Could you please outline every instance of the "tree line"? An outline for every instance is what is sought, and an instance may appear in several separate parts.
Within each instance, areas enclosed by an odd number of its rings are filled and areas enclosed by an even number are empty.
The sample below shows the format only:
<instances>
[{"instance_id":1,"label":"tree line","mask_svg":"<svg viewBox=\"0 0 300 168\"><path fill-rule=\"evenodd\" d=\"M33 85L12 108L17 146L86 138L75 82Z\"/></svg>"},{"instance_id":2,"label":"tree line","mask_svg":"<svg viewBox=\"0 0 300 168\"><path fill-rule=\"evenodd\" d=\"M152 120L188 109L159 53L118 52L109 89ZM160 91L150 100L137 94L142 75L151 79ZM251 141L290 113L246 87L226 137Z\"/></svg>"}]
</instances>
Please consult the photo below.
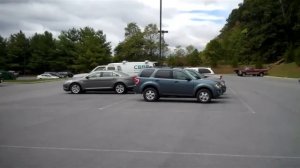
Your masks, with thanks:
<instances>
[{"instance_id":1,"label":"tree line","mask_svg":"<svg viewBox=\"0 0 300 168\"><path fill-rule=\"evenodd\" d=\"M300 66L300 0L244 0L237 9L232 10L225 25L221 30L219 35L208 43L203 51L198 51L194 46L190 45L186 47L178 46L171 51L166 41L162 38L162 52L163 57L160 57L159 46L159 34L157 24L147 24L143 29L135 23L128 23L124 30L124 40L118 43L116 47L112 49L111 43L107 41L106 36L102 30L95 30L90 27L78 28L74 28L64 31L55 39L51 32L37 33L28 38L22 31L11 35L7 38L0 37L0 70L13 70L28 73L41 73L45 71L61 71L86 72L98 65L102 65L112 62L119 62L124 60L131 61L142 61L147 60L156 61L169 66L194 66L203 65L218 66L218 64L229 64L236 68L239 65L251 64L260 67L264 64L274 62L283 58L285 62L295 62Z\"/></svg>"}]
</instances>

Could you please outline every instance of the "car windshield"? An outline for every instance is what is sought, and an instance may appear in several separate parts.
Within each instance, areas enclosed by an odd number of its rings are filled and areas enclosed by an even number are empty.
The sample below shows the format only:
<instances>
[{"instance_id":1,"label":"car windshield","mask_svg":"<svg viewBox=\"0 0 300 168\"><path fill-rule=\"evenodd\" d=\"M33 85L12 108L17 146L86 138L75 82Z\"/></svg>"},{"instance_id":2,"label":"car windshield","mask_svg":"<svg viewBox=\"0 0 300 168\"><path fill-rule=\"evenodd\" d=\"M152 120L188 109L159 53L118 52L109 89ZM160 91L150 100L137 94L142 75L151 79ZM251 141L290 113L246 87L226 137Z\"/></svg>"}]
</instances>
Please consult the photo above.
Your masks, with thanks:
<instances>
[{"instance_id":1,"label":"car windshield","mask_svg":"<svg viewBox=\"0 0 300 168\"><path fill-rule=\"evenodd\" d=\"M199 78L197 77L196 77L187 70L182 70L185 71L188 76L189 74L189 78L190 77L194 80Z\"/></svg>"}]
</instances>

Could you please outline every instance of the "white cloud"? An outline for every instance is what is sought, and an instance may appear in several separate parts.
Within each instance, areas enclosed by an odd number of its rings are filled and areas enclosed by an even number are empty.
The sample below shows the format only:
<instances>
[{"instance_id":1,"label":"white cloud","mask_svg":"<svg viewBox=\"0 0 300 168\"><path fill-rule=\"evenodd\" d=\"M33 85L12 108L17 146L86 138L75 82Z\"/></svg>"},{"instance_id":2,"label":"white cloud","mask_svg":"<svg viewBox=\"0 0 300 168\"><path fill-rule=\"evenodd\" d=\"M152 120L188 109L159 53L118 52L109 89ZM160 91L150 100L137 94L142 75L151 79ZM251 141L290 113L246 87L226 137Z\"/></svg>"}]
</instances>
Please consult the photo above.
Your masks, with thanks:
<instances>
[{"instance_id":1,"label":"white cloud","mask_svg":"<svg viewBox=\"0 0 300 168\"><path fill-rule=\"evenodd\" d=\"M98 30L103 30L107 37L107 40L111 42L114 48L118 43L124 39L124 29L129 22L136 22L139 26L144 27L150 23L156 23L159 27L159 0L66 0L0 0L0 35L6 37L21 30L29 36L35 33L40 33L46 30L51 32L57 37L62 30L67 30L73 27L78 28L88 26ZM238 7L238 3L243 2L240 0L163 0L163 29L170 31L165 36L166 42L173 47L179 45L184 46L193 45L201 49L213 38L219 34L219 30L224 26L225 21L232 9Z\"/></svg>"}]
</instances>

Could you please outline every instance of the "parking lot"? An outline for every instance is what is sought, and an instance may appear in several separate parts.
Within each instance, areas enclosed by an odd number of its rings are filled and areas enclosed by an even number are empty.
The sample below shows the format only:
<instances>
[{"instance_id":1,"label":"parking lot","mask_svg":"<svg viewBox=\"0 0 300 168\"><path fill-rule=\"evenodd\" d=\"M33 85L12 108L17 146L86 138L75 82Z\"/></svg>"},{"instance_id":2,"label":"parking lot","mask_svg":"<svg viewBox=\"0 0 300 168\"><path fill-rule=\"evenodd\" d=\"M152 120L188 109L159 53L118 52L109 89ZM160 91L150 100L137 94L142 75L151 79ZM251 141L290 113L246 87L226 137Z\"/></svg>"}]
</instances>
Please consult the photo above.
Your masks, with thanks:
<instances>
[{"instance_id":1,"label":"parking lot","mask_svg":"<svg viewBox=\"0 0 300 168\"><path fill-rule=\"evenodd\" d=\"M111 92L88 92L84 94L73 95L62 90L62 81L33 84L14 84L0 83L0 167L40 167L87 168L91 167L116 168L148 168L163 167L174 168L201 167L239 168L243 167L264 168L300 167L300 85L297 80L266 77L240 77L227 75L225 79L227 87L227 91L224 95L208 104L200 104L194 99L162 98L157 102L144 102L142 95L131 93L123 95L118 95Z\"/></svg>"}]
</instances>

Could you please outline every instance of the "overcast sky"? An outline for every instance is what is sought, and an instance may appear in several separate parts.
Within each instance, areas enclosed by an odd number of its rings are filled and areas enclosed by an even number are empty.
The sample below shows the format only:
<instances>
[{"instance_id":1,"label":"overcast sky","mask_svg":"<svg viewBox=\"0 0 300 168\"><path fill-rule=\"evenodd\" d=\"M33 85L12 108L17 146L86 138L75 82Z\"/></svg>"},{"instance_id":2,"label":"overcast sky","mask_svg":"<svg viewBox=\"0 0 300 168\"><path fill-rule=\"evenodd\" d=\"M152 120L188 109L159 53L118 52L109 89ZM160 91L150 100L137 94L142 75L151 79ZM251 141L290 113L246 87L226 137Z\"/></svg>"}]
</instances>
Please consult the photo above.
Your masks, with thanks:
<instances>
[{"instance_id":1,"label":"overcast sky","mask_svg":"<svg viewBox=\"0 0 300 168\"><path fill-rule=\"evenodd\" d=\"M0 35L3 37L9 37L10 34L16 33L22 30L27 36L31 36L35 33L42 33L45 31L49 31L53 33L54 37L58 36L62 30L67 30L73 27L80 28L87 26L94 28L96 30L102 30L107 37L107 41L111 42L113 49L119 42L124 40L124 29L128 23L133 22L137 23L142 29L150 23L156 23L159 27L159 4L160 0L0 0ZM201 50L209 41L218 35L232 9L236 8L244 0L163 0L163 30L168 30L169 34L165 34L165 41L172 47L179 45L183 46L192 45Z\"/></svg>"}]
</instances>

